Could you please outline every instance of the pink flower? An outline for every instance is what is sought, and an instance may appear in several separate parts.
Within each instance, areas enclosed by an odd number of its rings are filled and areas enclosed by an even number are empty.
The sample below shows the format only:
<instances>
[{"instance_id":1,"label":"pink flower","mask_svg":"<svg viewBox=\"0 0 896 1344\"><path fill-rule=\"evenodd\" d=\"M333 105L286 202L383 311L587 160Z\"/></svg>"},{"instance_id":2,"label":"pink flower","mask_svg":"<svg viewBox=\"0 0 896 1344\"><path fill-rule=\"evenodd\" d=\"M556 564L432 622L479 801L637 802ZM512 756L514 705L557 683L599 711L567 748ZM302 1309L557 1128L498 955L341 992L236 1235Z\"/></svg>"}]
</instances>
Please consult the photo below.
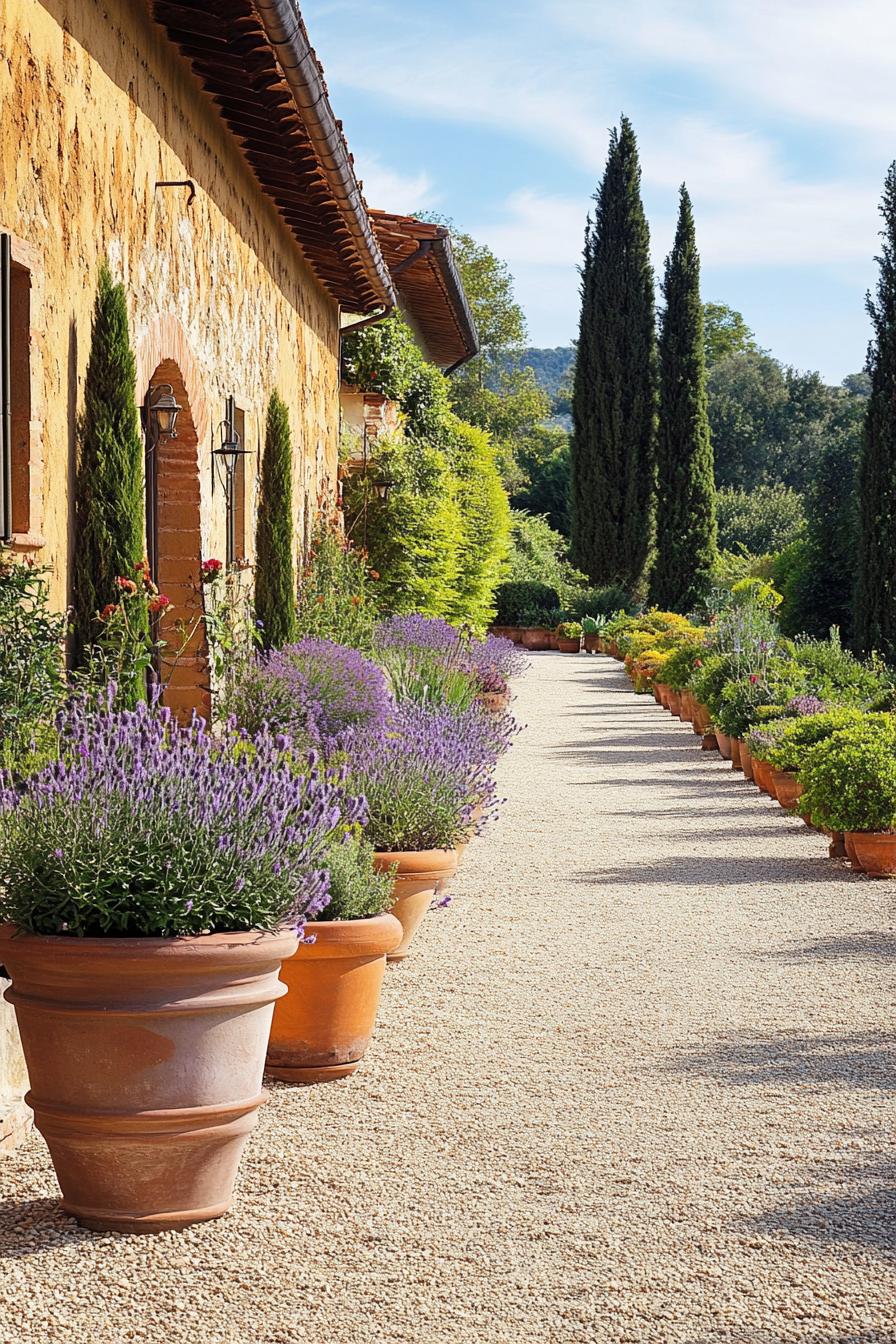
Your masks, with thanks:
<instances>
[{"instance_id":1,"label":"pink flower","mask_svg":"<svg viewBox=\"0 0 896 1344\"><path fill-rule=\"evenodd\" d=\"M758 674L751 674L749 679L752 684L757 684L759 680Z\"/></svg>"},{"instance_id":2,"label":"pink flower","mask_svg":"<svg viewBox=\"0 0 896 1344\"><path fill-rule=\"evenodd\" d=\"M171 599L164 594L160 594L149 602L148 609L151 613L155 614L163 610L171 605Z\"/></svg>"}]
</instances>

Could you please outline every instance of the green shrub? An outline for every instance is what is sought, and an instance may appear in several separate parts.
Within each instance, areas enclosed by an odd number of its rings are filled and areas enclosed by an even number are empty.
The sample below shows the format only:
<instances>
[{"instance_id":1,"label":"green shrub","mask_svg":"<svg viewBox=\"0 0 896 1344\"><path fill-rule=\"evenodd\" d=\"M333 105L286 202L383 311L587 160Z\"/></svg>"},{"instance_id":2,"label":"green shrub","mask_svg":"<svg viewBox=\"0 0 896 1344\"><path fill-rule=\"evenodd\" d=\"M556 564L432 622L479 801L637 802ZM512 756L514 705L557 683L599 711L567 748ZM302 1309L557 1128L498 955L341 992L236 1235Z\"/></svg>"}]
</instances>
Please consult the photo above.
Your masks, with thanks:
<instances>
[{"instance_id":1,"label":"green shrub","mask_svg":"<svg viewBox=\"0 0 896 1344\"><path fill-rule=\"evenodd\" d=\"M256 533L256 564L255 605L265 647L271 648L294 642L296 635L296 591L293 555L292 458L288 408L275 390L268 403L264 449L261 462L260 495Z\"/></svg>"},{"instance_id":2,"label":"green shrub","mask_svg":"<svg viewBox=\"0 0 896 1344\"><path fill-rule=\"evenodd\" d=\"M815 824L834 831L886 832L896 829L896 719L889 715L867 715L857 725L839 730L809 750L799 772L804 788L801 807L808 812Z\"/></svg>"},{"instance_id":3,"label":"green shrub","mask_svg":"<svg viewBox=\"0 0 896 1344\"><path fill-rule=\"evenodd\" d=\"M0 548L0 768L25 773L41 760L40 741L47 737L52 741L52 720L65 695L62 650L67 618L50 610L48 581L49 567L29 565ZM37 753L32 747L33 738L38 738Z\"/></svg>"},{"instance_id":4,"label":"green shrub","mask_svg":"<svg viewBox=\"0 0 896 1344\"><path fill-rule=\"evenodd\" d=\"M780 552L798 538L806 525L802 496L795 490L780 484L756 486L750 490L723 488L716 492L716 505L719 547L725 551L746 553L753 556Z\"/></svg>"},{"instance_id":5,"label":"green shrub","mask_svg":"<svg viewBox=\"0 0 896 1344\"><path fill-rule=\"evenodd\" d=\"M451 416L448 457L455 479L455 496L460 513L460 530L457 542L457 576L443 614L450 620L469 623L478 629L484 628L494 617L494 594L505 569L510 545L510 509L495 460L495 452L488 434Z\"/></svg>"},{"instance_id":6,"label":"green shrub","mask_svg":"<svg viewBox=\"0 0 896 1344\"><path fill-rule=\"evenodd\" d=\"M320 866L328 871L330 900L317 918L326 921L340 921L362 919L378 915L389 909L394 900L392 871L378 872L374 866L372 845L360 833L349 833L342 840L331 844Z\"/></svg>"},{"instance_id":7,"label":"green shrub","mask_svg":"<svg viewBox=\"0 0 896 1344\"><path fill-rule=\"evenodd\" d=\"M730 681L734 670L732 656L725 654L711 654L702 658L700 667L696 670L691 680L691 688L698 702L705 706L713 717L718 712L724 687Z\"/></svg>"},{"instance_id":8,"label":"green shrub","mask_svg":"<svg viewBox=\"0 0 896 1344\"><path fill-rule=\"evenodd\" d=\"M758 708L774 705L780 705L783 700L790 698L786 691L782 694L779 687L772 687L767 682L749 677L742 677L725 684L718 698L717 707L711 711L713 722L726 735L742 739L759 719Z\"/></svg>"},{"instance_id":9,"label":"green shrub","mask_svg":"<svg viewBox=\"0 0 896 1344\"><path fill-rule=\"evenodd\" d=\"M296 615L297 638L309 636L326 639L362 650L370 648L374 622L377 616L376 582L370 574L365 555L354 547L344 534L335 516L320 514L315 523L310 548L299 585Z\"/></svg>"},{"instance_id":10,"label":"green shrub","mask_svg":"<svg viewBox=\"0 0 896 1344\"><path fill-rule=\"evenodd\" d=\"M888 675L884 664L875 661L863 662L841 644L838 630L832 630L827 640L797 640L794 645L794 657L804 674L807 690L825 700L847 701L857 704L867 703L887 689Z\"/></svg>"},{"instance_id":11,"label":"green shrub","mask_svg":"<svg viewBox=\"0 0 896 1344\"><path fill-rule=\"evenodd\" d=\"M575 639L580 639L583 633L583 628L582 624L576 621L561 621L556 627L556 633L560 638L572 640Z\"/></svg>"},{"instance_id":12,"label":"green shrub","mask_svg":"<svg viewBox=\"0 0 896 1344\"><path fill-rule=\"evenodd\" d=\"M586 615L598 615L607 617L622 610L633 610L635 605L631 595L619 584L605 587L589 588L574 591L567 601L567 605L576 618L581 619Z\"/></svg>"},{"instance_id":13,"label":"green shrub","mask_svg":"<svg viewBox=\"0 0 896 1344\"><path fill-rule=\"evenodd\" d=\"M798 771L805 760L807 751L843 728L855 726L862 722L864 716L860 710L846 707L780 721L781 725L767 754L768 761L779 770Z\"/></svg>"},{"instance_id":14,"label":"green shrub","mask_svg":"<svg viewBox=\"0 0 896 1344\"><path fill-rule=\"evenodd\" d=\"M705 649L702 643L694 642L687 642L672 649L663 664L662 682L675 691L680 691L690 686L693 678L700 667L705 654Z\"/></svg>"},{"instance_id":15,"label":"green shrub","mask_svg":"<svg viewBox=\"0 0 896 1344\"><path fill-rule=\"evenodd\" d=\"M525 623L520 619L524 613L534 610L548 612L559 606L559 596L554 588L544 583L527 581L515 581L501 584L496 590L495 597L497 611L496 620L497 625L512 626Z\"/></svg>"},{"instance_id":16,"label":"green shrub","mask_svg":"<svg viewBox=\"0 0 896 1344\"><path fill-rule=\"evenodd\" d=\"M508 577L510 581L543 583L557 590L561 604L568 605L585 590L585 576L575 569L568 560L566 539L552 529L546 519L514 510L511 514L511 548L508 560Z\"/></svg>"}]
</instances>

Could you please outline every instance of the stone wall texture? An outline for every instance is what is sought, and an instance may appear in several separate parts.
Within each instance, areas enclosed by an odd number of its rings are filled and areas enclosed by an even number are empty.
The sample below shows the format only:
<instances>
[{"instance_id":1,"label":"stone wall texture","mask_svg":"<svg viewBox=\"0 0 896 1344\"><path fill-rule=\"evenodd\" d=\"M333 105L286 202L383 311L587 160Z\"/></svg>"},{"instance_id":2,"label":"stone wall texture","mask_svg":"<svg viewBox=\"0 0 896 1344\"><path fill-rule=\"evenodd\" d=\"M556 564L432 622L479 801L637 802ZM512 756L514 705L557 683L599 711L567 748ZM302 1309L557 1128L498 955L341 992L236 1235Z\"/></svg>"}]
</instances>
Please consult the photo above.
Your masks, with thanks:
<instances>
[{"instance_id":1,"label":"stone wall texture","mask_svg":"<svg viewBox=\"0 0 896 1344\"><path fill-rule=\"evenodd\" d=\"M126 0L0 0L0 229L13 235L13 257L31 270L31 504L29 532L20 545L53 564L59 605L68 595L72 482L97 274L104 258L126 289L138 370L138 401L161 361L174 358L184 379L198 442L203 557L223 557L225 546L223 490L212 486L212 440L230 394L245 413L247 458L246 507L251 559L256 475L267 399L276 387L288 405L295 442L296 546L306 537L317 497L334 487L338 453L338 309L306 266L298 245L240 156L239 148L181 57L149 18L144 5ZM186 187L158 187L157 182L188 178L197 186L192 204Z\"/></svg>"}]
</instances>

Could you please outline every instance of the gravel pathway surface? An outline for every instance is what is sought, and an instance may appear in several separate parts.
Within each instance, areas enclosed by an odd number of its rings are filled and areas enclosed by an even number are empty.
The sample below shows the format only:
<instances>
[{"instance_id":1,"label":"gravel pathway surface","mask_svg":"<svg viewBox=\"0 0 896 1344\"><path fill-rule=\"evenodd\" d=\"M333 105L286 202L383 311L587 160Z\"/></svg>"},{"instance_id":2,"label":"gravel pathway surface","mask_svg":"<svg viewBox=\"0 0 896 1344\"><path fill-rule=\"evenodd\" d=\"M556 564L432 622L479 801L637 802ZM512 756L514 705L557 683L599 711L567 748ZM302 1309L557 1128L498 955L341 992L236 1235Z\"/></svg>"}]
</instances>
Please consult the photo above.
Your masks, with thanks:
<instances>
[{"instance_id":1,"label":"gravel pathway surface","mask_svg":"<svg viewBox=\"0 0 896 1344\"><path fill-rule=\"evenodd\" d=\"M892 1044L895 887L852 875L826 858L824 843L756 791L647 698L634 698L618 665L606 659L538 654L518 688L517 713L528 726L502 768L507 807L493 832L470 847L451 908L428 916L411 960L388 973L380 1024L369 1058L355 1078L308 1091L276 1085L244 1158L235 1210L219 1223L151 1239L83 1232L57 1211L52 1170L37 1137L0 1164L0 1340L7 1344L147 1341L151 1344L473 1344L892 1344L896 1339L896 1211L892 1152L896 1055Z\"/></svg>"}]
</instances>

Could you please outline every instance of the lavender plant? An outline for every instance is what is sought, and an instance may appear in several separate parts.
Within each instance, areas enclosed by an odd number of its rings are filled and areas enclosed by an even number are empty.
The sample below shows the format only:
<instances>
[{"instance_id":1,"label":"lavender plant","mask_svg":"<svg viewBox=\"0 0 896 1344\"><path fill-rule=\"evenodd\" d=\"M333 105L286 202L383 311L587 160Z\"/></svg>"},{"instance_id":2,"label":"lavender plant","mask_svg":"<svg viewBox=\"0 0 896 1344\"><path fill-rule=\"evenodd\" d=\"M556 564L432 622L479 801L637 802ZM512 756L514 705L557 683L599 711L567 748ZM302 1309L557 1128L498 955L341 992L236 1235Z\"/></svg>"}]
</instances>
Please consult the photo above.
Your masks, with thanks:
<instances>
[{"instance_id":1,"label":"lavender plant","mask_svg":"<svg viewBox=\"0 0 896 1344\"><path fill-rule=\"evenodd\" d=\"M352 730L382 727L392 705L385 673L357 650L320 639L309 638L246 662L235 674L222 699L221 710L249 732L257 732L265 726L289 734L297 744L316 749L330 755L341 748Z\"/></svg>"},{"instance_id":2,"label":"lavender plant","mask_svg":"<svg viewBox=\"0 0 896 1344\"><path fill-rule=\"evenodd\" d=\"M453 847L469 836L479 817L486 818L496 811L495 764L516 730L512 720L490 715L476 706L459 714L447 707L406 703L397 706L382 732L358 738L352 745L348 777L349 789L365 796L368 818L365 831L377 851L398 851Z\"/></svg>"},{"instance_id":3,"label":"lavender plant","mask_svg":"<svg viewBox=\"0 0 896 1344\"><path fill-rule=\"evenodd\" d=\"M212 738L200 719L182 728L163 707L140 704L126 712L112 709L116 688L110 687L97 707L79 700L59 715L60 757L13 790L7 777L0 792L0 916L33 933L79 936L180 936L300 925L323 910L329 896L324 856L339 827L365 820L363 800L348 795L342 778L311 761L300 771L288 738L263 730L254 736L229 732Z\"/></svg>"}]
</instances>

